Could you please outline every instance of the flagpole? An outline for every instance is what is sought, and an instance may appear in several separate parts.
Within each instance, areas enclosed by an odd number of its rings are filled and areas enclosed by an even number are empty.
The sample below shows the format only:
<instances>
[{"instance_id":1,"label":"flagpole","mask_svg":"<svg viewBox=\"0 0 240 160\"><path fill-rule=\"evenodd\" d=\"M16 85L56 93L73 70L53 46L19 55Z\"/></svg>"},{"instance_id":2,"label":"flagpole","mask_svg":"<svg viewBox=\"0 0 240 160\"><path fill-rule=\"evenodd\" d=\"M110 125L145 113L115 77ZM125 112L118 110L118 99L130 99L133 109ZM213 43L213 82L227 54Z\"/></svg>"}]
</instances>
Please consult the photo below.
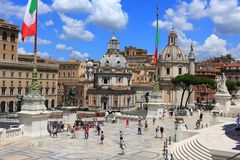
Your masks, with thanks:
<instances>
[{"instance_id":1,"label":"flagpole","mask_svg":"<svg viewBox=\"0 0 240 160\"><path fill-rule=\"evenodd\" d=\"M38 0L36 0L36 33L34 39L34 67L37 67L37 28L38 24L37 26L38 20Z\"/></svg>"},{"instance_id":2,"label":"flagpole","mask_svg":"<svg viewBox=\"0 0 240 160\"><path fill-rule=\"evenodd\" d=\"M38 16L37 18L38 14L38 0L36 0L36 33L34 39L34 66L32 74L32 84L30 88L31 92L30 94L40 95L38 94L40 93L39 90L38 80L37 71L37 28Z\"/></svg>"}]
</instances>

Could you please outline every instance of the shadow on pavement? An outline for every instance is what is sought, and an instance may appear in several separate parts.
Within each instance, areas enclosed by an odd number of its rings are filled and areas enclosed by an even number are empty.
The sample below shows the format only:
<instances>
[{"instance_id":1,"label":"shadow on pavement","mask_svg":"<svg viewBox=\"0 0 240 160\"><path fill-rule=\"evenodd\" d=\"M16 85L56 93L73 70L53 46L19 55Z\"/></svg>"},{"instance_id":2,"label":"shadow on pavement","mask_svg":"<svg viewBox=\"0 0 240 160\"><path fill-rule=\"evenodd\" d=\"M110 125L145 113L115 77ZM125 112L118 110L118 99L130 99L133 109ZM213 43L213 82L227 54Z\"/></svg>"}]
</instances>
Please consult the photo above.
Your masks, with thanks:
<instances>
[{"instance_id":1,"label":"shadow on pavement","mask_svg":"<svg viewBox=\"0 0 240 160\"><path fill-rule=\"evenodd\" d=\"M225 129L225 135L231 139L235 141L239 141L236 143L236 147L232 148L232 149L236 150L240 150L240 131L235 131L236 126L237 128L236 124L227 124L229 125L224 125L223 128L224 131Z\"/></svg>"}]
</instances>

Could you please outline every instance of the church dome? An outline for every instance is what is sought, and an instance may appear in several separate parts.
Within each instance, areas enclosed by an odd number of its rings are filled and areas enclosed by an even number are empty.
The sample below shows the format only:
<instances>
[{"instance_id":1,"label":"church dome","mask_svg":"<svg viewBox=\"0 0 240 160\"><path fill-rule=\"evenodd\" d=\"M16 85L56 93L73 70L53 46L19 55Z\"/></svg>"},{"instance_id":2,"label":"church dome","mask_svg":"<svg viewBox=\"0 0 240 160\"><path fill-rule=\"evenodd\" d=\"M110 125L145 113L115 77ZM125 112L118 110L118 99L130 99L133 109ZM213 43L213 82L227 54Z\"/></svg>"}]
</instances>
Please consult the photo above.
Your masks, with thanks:
<instances>
[{"instance_id":1,"label":"church dome","mask_svg":"<svg viewBox=\"0 0 240 160\"><path fill-rule=\"evenodd\" d=\"M92 68L93 66L93 62L89 61L88 61L86 65L87 68Z\"/></svg>"},{"instance_id":2,"label":"church dome","mask_svg":"<svg viewBox=\"0 0 240 160\"><path fill-rule=\"evenodd\" d=\"M107 54L105 55L104 55L102 59L100 61L100 67L106 67L119 68L117 67L121 68L125 68L128 67L127 61L125 57L123 55L117 54Z\"/></svg>"},{"instance_id":3,"label":"church dome","mask_svg":"<svg viewBox=\"0 0 240 160\"><path fill-rule=\"evenodd\" d=\"M128 66L126 58L122 55L120 53L120 44L114 33L111 39L109 40L108 44L108 48L107 52L100 61L100 67L104 67L119 68L127 68Z\"/></svg>"},{"instance_id":4,"label":"church dome","mask_svg":"<svg viewBox=\"0 0 240 160\"><path fill-rule=\"evenodd\" d=\"M186 55L183 49L180 48L177 44L177 34L173 31L169 33L168 38L168 44L160 53L159 60L162 61L187 61Z\"/></svg>"}]
</instances>

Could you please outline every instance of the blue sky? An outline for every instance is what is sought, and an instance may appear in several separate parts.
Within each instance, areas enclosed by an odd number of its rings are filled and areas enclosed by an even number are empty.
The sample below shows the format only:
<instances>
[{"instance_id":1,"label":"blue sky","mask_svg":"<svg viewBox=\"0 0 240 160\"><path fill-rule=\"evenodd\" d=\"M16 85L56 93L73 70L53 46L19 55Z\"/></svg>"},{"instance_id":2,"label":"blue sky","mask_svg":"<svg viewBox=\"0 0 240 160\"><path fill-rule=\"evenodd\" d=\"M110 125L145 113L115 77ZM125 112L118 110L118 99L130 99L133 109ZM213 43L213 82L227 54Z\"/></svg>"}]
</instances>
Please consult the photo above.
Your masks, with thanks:
<instances>
[{"instance_id":1,"label":"blue sky","mask_svg":"<svg viewBox=\"0 0 240 160\"><path fill-rule=\"evenodd\" d=\"M173 24L175 30L178 34L178 45L188 53L190 48L190 44L193 43L197 56L197 60L203 60L215 56L223 55L230 52L235 58L240 59L240 39L239 35L240 31L240 5L238 0L143 0L70 0L39 0L39 14L38 33L39 41L38 50L40 56L57 60L68 60L73 56L79 59L85 59L89 57L98 60L106 53L107 43L114 31L120 42L122 51L125 46L135 46L140 48L147 49L150 54L154 53L155 37L156 4L158 3L159 7L159 30L160 38L159 51L167 44L167 36ZM0 12L0 17L21 27L22 22L27 0L0 0L0 2L3 6ZM24 43L19 43L19 53L30 54L33 50L32 38L28 38Z\"/></svg>"}]
</instances>

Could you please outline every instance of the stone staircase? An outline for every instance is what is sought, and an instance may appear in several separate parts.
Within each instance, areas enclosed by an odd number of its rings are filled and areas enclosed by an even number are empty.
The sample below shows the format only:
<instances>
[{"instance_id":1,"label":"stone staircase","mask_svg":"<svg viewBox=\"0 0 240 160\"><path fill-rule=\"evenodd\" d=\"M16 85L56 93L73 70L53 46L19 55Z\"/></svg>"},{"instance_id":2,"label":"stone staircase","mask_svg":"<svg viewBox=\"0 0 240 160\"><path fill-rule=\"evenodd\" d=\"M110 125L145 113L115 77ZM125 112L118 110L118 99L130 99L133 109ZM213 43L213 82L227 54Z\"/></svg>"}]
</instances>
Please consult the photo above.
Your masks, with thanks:
<instances>
[{"instance_id":1,"label":"stone staircase","mask_svg":"<svg viewBox=\"0 0 240 160\"><path fill-rule=\"evenodd\" d=\"M179 142L175 144L171 147L171 152L173 155L174 160L212 160L212 157L208 149L201 144L196 137L197 136L193 136L193 137L187 139L183 141Z\"/></svg>"}]
</instances>

